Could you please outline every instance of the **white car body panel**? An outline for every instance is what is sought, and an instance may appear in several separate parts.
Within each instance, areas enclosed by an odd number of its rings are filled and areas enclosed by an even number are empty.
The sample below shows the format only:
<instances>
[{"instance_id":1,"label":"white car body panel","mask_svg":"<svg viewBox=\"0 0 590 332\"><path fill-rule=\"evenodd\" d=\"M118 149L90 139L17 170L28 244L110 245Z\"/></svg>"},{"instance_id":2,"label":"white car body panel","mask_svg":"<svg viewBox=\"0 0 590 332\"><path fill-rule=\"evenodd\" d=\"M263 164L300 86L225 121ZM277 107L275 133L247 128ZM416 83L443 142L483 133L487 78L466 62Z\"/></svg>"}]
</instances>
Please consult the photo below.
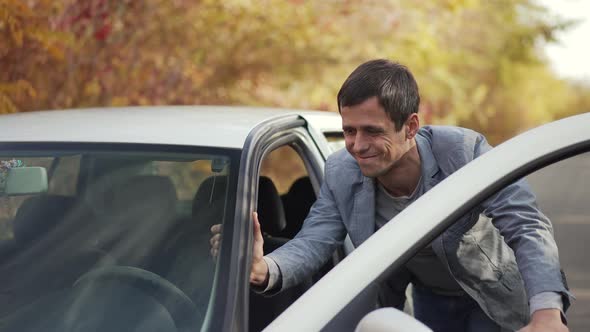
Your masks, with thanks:
<instances>
[{"instance_id":1,"label":"white car body panel","mask_svg":"<svg viewBox=\"0 0 590 332\"><path fill-rule=\"evenodd\" d=\"M458 208L501 179L522 167L559 150L579 144L590 144L590 113L588 113L547 124L524 133L500 145L467 165L443 181L402 212L373 235L333 269L267 327L266 331L319 331L365 288L403 254Z\"/></svg>"},{"instance_id":2,"label":"white car body panel","mask_svg":"<svg viewBox=\"0 0 590 332\"><path fill-rule=\"evenodd\" d=\"M318 130L322 132L342 132L341 119L340 114L333 112L305 111L299 113L304 119L310 123Z\"/></svg>"},{"instance_id":3,"label":"white car body panel","mask_svg":"<svg viewBox=\"0 0 590 332\"><path fill-rule=\"evenodd\" d=\"M380 308L366 315L358 324L354 331L357 332L432 332L432 330L422 323L415 319L411 316L399 310L392 308Z\"/></svg>"},{"instance_id":4,"label":"white car body panel","mask_svg":"<svg viewBox=\"0 0 590 332\"><path fill-rule=\"evenodd\" d=\"M60 110L37 112L28 112L4 115L0 119L0 142L75 142L98 143L122 143L192 145L229 148L242 148L248 135L255 126L266 120L287 115L302 115L315 128L339 129L340 120L334 121L340 116L336 113L247 107L202 106L157 106L151 107L95 108L72 110Z\"/></svg>"}]
</instances>

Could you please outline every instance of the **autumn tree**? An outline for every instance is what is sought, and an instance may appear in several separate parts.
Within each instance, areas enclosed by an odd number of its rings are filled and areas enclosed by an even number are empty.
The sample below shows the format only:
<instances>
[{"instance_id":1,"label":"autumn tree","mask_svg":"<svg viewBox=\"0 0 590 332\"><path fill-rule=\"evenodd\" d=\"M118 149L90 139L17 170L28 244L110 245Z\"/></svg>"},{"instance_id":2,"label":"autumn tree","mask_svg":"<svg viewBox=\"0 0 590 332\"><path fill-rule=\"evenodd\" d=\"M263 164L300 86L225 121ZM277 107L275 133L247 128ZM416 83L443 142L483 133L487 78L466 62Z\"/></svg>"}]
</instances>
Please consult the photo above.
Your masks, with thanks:
<instances>
[{"instance_id":1,"label":"autumn tree","mask_svg":"<svg viewBox=\"0 0 590 332\"><path fill-rule=\"evenodd\" d=\"M55 22L55 13L60 11L61 7L50 0L27 1L17 0L0 0L0 69L0 113L8 113L27 109L31 100L40 100L45 107L49 106L49 88L57 72L55 68L63 65L65 47L71 40L69 33L58 31Z\"/></svg>"},{"instance_id":2,"label":"autumn tree","mask_svg":"<svg viewBox=\"0 0 590 332\"><path fill-rule=\"evenodd\" d=\"M395 0L254 1L234 0L149 0L143 1L119 0L0 0L0 112L99 106L194 104L257 105L336 110L335 95L347 75L364 60L381 57L396 60L408 66L415 74L420 86L422 98L421 113L425 123L458 124L486 132L495 143L525 128L562 116L588 95L588 89L559 79L550 71L542 53L542 44L554 41L555 32L568 27L569 22L554 18L532 0L429 0L414 2Z\"/></svg>"}]
</instances>

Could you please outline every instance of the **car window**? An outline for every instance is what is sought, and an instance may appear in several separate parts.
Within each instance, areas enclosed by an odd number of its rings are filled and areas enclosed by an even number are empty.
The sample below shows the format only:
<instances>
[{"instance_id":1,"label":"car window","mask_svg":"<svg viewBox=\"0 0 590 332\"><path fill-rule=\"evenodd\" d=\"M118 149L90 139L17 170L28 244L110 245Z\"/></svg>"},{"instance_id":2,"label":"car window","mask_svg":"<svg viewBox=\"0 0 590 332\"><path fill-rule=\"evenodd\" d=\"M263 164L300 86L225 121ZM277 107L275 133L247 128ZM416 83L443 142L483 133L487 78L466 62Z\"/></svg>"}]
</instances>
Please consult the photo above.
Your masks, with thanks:
<instances>
[{"instance_id":1,"label":"car window","mask_svg":"<svg viewBox=\"0 0 590 332\"><path fill-rule=\"evenodd\" d=\"M48 174L49 180L49 184L48 193L52 194L72 196L76 195L77 191L78 177L79 174L81 155L65 155L53 158L52 159L51 164L47 169L50 174ZM42 158L37 158L31 160L31 164L38 160L42 160ZM39 164L39 166L47 167L47 166Z\"/></svg>"},{"instance_id":2,"label":"car window","mask_svg":"<svg viewBox=\"0 0 590 332\"><path fill-rule=\"evenodd\" d=\"M294 182L301 177L309 176L303 161L297 152L291 147L287 145L278 148L270 152L262 161L261 166L260 175L271 179L279 192L282 195L287 193Z\"/></svg>"},{"instance_id":3,"label":"car window","mask_svg":"<svg viewBox=\"0 0 590 332\"><path fill-rule=\"evenodd\" d=\"M284 244L296 235L301 228L310 208L317 198L309 173L301 156L292 146L286 145L273 150L266 155L261 164L260 177L258 189L258 211L263 233L265 254L270 253ZM309 278L297 286L284 291L277 295L269 298L252 291L250 292L249 331L259 331L263 329L312 285L314 280L324 274L334 265L331 260L315 278ZM273 195L273 187L277 189Z\"/></svg>"},{"instance_id":4,"label":"car window","mask_svg":"<svg viewBox=\"0 0 590 332\"><path fill-rule=\"evenodd\" d=\"M328 142L328 144L333 152L337 151L345 147L345 143L343 133L341 132L325 132L324 134Z\"/></svg>"},{"instance_id":5,"label":"car window","mask_svg":"<svg viewBox=\"0 0 590 332\"><path fill-rule=\"evenodd\" d=\"M556 241L558 246L561 265L565 273L570 289L577 298L568 313L568 327L573 331L581 331L590 329L590 319L587 314L587 310L590 306L590 265L586 254L590 248L588 241L590 237L590 207L588 203L590 195L590 153L585 153L548 166L530 174L527 178L537 197L537 202L541 210L552 222Z\"/></svg>"},{"instance_id":6,"label":"car window","mask_svg":"<svg viewBox=\"0 0 590 332\"><path fill-rule=\"evenodd\" d=\"M54 303L61 310L78 312L74 320L98 308L121 318L122 312L109 308L126 297L127 305L148 310L166 307L172 316L151 323L166 325L169 318L174 325L190 324L193 329L198 329L207 312L214 283L216 265L209 253L210 227L232 217L235 190L228 190L229 183L235 183L236 173L232 166L237 155L210 148L188 152L153 151L147 148L143 151L118 150L116 145L84 148L78 145L74 148L0 151L0 161L5 165L0 188L0 293L4 294L0 306L0 314L14 330L26 330L25 312L48 316L47 303ZM143 323L128 317L119 321L135 326ZM109 331L118 324L112 320L112 326L100 325ZM30 176L44 173L47 179ZM133 317L150 317L136 313ZM65 328L58 324L56 331Z\"/></svg>"},{"instance_id":7,"label":"car window","mask_svg":"<svg viewBox=\"0 0 590 332\"><path fill-rule=\"evenodd\" d=\"M48 186L47 193L52 194L68 196L72 196L76 195L77 175L80 160L79 156L46 156L33 158L21 157L17 158L7 157L0 158L0 190L2 190L9 169L13 167L21 167L25 166L32 167L38 166L43 168L47 171L48 181ZM0 239L9 239L13 237L12 227L10 222L14 217L17 210L27 197L23 196L0 196Z\"/></svg>"}]
</instances>

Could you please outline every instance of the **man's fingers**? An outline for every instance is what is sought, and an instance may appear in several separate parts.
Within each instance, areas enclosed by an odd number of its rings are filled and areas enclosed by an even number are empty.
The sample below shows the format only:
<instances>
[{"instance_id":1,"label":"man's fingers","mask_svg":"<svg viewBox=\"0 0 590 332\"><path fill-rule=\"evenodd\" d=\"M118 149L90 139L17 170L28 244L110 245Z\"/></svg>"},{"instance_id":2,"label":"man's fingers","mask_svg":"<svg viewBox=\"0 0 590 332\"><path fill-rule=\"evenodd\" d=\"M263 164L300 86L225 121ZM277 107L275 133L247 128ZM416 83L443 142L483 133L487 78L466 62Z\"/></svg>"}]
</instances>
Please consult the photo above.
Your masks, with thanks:
<instances>
[{"instance_id":1,"label":"man's fingers","mask_svg":"<svg viewBox=\"0 0 590 332\"><path fill-rule=\"evenodd\" d=\"M213 235L210 239L210 253L213 259L217 258L219 250L221 238L221 224L214 224L210 229L210 230Z\"/></svg>"},{"instance_id":2,"label":"man's fingers","mask_svg":"<svg viewBox=\"0 0 590 332\"><path fill-rule=\"evenodd\" d=\"M216 234L212 236L210 240L210 245L214 248L218 248L220 239L221 238L221 234Z\"/></svg>"},{"instance_id":3,"label":"man's fingers","mask_svg":"<svg viewBox=\"0 0 590 332\"><path fill-rule=\"evenodd\" d=\"M263 241L263 239L261 231L261 227L258 219L258 215L257 212L253 212L252 214L253 222L253 229L254 241L257 242Z\"/></svg>"},{"instance_id":4,"label":"man's fingers","mask_svg":"<svg viewBox=\"0 0 590 332\"><path fill-rule=\"evenodd\" d=\"M221 224L217 224L213 225L210 229L211 233L213 234L217 234L221 232Z\"/></svg>"}]
</instances>

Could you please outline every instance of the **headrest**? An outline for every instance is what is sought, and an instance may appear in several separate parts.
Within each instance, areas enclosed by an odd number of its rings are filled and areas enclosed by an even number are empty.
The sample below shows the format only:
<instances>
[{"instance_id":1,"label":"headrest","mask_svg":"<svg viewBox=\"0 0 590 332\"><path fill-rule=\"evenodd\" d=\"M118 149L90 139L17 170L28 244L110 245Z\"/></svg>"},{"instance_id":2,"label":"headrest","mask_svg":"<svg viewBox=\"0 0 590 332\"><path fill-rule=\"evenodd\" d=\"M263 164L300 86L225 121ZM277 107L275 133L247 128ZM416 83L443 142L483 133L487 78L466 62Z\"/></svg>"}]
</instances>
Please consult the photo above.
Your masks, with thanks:
<instances>
[{"instance_id":1,"label":"headrest","mask_svg":"<svg viewBox=\"0 0 590 332\"><path fill-rule=\"evenodd\" d=\"M286 226L286 221L282 201L276 188L272 181L266 177L262 176L259 178L258 201L257 211L262 230L269 235L277 236Z\"/></svg>"},{"instance_id":2,"label":"headrest","mask_svg":"<svg viewBox=\"0 0 590 332\"><path fill-rule=\"evenodd\" d=\"M227 176L213 176L203 181L194 197L193 204L193 217L198 218L200 223L204 222L210 224L219 223L222 217L223 207L218 204L225 197L227 190ZM259 179L259 186L257 210L263 231L271 235L275 235L285 228L286 224L285 216L281 199L275 186L269 178L262 176Z\"/></svg>"},{"instance_id":3,"label":"headrest","mask_svg":"<svg viewBox=\"0 0 590 332\"><path fill-rule=\"evenodd\" d=\"M130 178L110 188L105 194L105 205L112 209L122 209L135 207L136 205L147 210L156 210L164 208L168 209L175 206L177 199L175 187L170 178L165 176L149 175L138 175Z\"/></svg>"},{"instance_id":4,"label":"headrest","mask_svg":"<svg viewBox=\"0 0 590 332\"><path fill-rule=\"evenodd\" d=\"M310 178L306 176L298 179L292 184L288 192L283 196L283 200L287 222L287 226L282 233L282 236L289 238L293 238L299 231L312 206L316 199L316 195L313 187Z\"/></svg>"},{"instance_id":5,"label":"headrest","mask_svg":"<svg viewBox=\"0 0 590 332\"><path fill-rule=\"evenodd\" d=\"M311 201L311 203L315 202L316 198L315 192L313 186L309 177L305 176L298 179L292 184L287 193L288 196L293 197L307 201Z\"/></svg>"},{"instance_id":6,"label":"headrest","mask_svg":"<svg viewBox=\"0 0 590 332\"><path fill-rule=\"evenodd\" d=\"M63 221L74 204L74 198L65 196L53 195L42 195L28 198L22 203L17 212L13 221L13 230L16 242L28 242L40 238Z\"/></svg>"},{"instance_id":7,"label":"headrest","mask_svg":"<svg viewBox=\"0 0 590 332\"><path fill-rule=\"evenodd\" d=\"M101 236L107 239L113 234L122 234L127 231L134 232L136 237L143 237L147 236L157 238L167 228L172 226L170 222L175 216L177 199L175 187L170 178L164 176L150 175L141 175L131 177L108 189L103 197L104 209L102 216Z\"/></svg>"}]
</instances>

